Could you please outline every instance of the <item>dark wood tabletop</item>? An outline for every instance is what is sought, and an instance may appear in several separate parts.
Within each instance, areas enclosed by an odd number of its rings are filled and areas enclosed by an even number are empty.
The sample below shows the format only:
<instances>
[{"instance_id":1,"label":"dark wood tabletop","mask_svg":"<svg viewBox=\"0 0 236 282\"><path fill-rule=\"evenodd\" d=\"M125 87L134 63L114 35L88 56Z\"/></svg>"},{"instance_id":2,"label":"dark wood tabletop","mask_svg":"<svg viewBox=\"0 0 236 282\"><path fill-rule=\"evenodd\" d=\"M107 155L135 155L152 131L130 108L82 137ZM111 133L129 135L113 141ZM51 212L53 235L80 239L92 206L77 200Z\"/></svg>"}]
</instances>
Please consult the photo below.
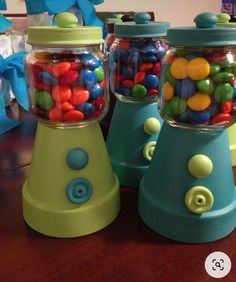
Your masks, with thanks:
<instances>
[{"instance_id":1,"label":"dark wood tabletop","mask_svg":"<svg viewBox=\"0 0 236 282\"><path fill-rule=\"evenodd\" d=\"M23 183L27 176L31 160L36 124L29 113L20 112L21 125L0 136L0 282L52 281L105 282L109 281L134 282L166 282L189 282L216 281L206 273L204 266L205 259L211 252L218 251L224 252L231 258L232 266L231 272L220 281L236 282L236 230L224 239L205 244L185 244L172 241L155 233L146 226L140 218L137 212L137 189L121 187L121 210L116 220L106 228L91 235L70 239L59 239L46 237L34 231L24 223L22 212L21 193ZM236 166L233 169L236 183Z\"/></svg>"}]
</instances>

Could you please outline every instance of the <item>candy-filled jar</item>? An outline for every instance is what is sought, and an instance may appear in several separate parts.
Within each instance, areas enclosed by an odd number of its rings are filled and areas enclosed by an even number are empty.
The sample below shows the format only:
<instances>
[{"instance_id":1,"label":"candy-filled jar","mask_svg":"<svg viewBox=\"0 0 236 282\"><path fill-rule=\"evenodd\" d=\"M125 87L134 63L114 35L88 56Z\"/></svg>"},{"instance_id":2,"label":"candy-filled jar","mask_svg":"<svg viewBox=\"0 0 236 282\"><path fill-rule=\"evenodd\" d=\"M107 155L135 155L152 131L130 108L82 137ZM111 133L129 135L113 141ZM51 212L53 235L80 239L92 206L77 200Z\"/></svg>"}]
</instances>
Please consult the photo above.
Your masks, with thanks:
<instances>
[{"instance_id":1,"label":"candy-filled jar","mask_svg":"<svg viewBox=\"0 0 236 282\"><path fill-rule=\"evenodd\" d=\"M28 78L28 86L33 116L39 121L35 141L32 162L29 174L23 188L23 212L25 221L35 230L46 235L56 237L73 237L80 236L95 232L105 227L113 221L119 212L119 182L111 167L99 123L106 113L108 108L106 68L106 58L100 49L100 44L103 43L102 32L99 27L76 26L77 19L72 13L62 13L55 17L56 27L33 27L28 30L28 41L32 46L32 52L26 56L25 60Z\"/></svg>"},{"instance_id":2,"label":"candy-filled jar","mask_svg":"<svg viewBox=\"0 0 236 282\"><path fill-rule=\"evenodd\" d=\"M140 179L148 168L161 126L162 121L157 110L157 102L158 98L161 69L161 60L166 51L166 46L164 40L169 23L163 22L151 22L149 13L138 13L134 15L134 21L115 24L114 30L115 38L110 50L109 61L109 77L111 92L116 95L117 99L107 139L107 144L108 150L114 170L117 174L122 185L133 187L137 187Z\"/></svg>"},{"instance_id":3,"label":"candy-filled jar","mask_svg":"<svg viewBox=\"0 0 236 282\"><path fill-rule=\"evenodd\" d=\"M163 70L162 75L161 97L159 107L161 115L164 121L155 151L148 171L140 182L139 199L138 207L140 216L151 229L167 237L178 241L195 243L210 242L224 237L234 230L236 225L236 191L232 171L227 132L226 128L235 122L236 106L235 101L236 29L220 27L216 27L217 17L212 13L201 13L194 19L197 27L190 27L170 28L167 33L167 43L171 46L162 61Z\"/></svg>"}]
</instances>

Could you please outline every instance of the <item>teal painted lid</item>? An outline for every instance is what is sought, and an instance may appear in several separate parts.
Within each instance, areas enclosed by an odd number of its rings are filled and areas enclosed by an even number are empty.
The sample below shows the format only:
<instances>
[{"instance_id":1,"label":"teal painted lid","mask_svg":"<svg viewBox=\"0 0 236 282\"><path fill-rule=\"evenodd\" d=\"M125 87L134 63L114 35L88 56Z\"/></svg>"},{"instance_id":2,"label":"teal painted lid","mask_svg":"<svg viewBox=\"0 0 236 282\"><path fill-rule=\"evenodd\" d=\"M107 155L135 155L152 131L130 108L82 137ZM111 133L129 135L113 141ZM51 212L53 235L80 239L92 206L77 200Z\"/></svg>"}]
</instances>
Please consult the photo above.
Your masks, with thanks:
<instances>
[{"instance_id":1,"label":"teal painted lid","mask_svg":"<svg viewBox=\"0 0 236 282\"><path fill-rule=\"evenodd\" d=\"M139 12L141 13L136 13L134 16L134 21L125 22L121 23L116 23L114 27L114 33L116 37L123 38L130 38L149 37L161 37L166 36L167 29L171 26L168 22L158 22L150 21L151 17L148 13L144 12Z\"/></svg>"},{"instance_id":2,"label":"teal painted lid","mask_svg":"<svg viewBox=\"0 0 236 282\"><path fill-rule=\"evenodd\" d=\"M197 27L180 27L172 28L168 29L167 34L166 42L172 46L222 46L236 45L236 29L231 27L221 26L217 25L218 18L215 14L209 13L201 13L195 17L194 21Z\"/></svg>"},{"instance_id":3,"label":"teal painted lid","mask_svg":"<svg viewBox=\"0 0 236 282\"><path fill-rule=\"evenodd\" d=\"M100 44L104 42L102 35L102 30L100 27L90 26L77 26L78 19L74 14L67 12L59 14L54 18L54 20L58 26L46 26L30 27L28 30L28 43L32 45L47 46L66 46L87 45Z\"/></svg>"}]
</instances>

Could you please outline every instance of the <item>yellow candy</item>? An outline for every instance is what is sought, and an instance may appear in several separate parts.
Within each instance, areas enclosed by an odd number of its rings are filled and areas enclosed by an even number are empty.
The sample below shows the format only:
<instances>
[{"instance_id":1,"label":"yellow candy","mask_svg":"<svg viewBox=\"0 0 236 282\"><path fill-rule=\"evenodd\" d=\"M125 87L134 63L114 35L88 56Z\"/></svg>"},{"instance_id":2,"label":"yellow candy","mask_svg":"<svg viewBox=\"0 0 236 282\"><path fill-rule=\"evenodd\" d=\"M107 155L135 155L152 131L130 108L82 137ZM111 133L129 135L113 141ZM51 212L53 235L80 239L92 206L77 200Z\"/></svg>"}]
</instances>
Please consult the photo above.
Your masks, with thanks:
<instances>
[{"instance_id":1,"label":"yellow candy","mask_svg":"<svg viewBox=\"0 0 236 282\"><path fill-rule=\"evenodd\" d=\"M189 61L184 58L176 58L172 64L170 68L170 72L173 77L177 79L185 79L187 76L187 66L189 62Z\"/></svg>"},{"instance_id":2,"label":"yellow candy","mask_svg":"<svg viewBox=\"0 0 236 282\"><path fill-rule=\"evenodd\" d=\"M164 86L163 84L163 96L165 101L168 101L172 99L174 95L174 89L172 85L168 82L165 82Z\"/></svg>"},{"instance_id":3,"label":"yellow candy","mask_svg":"<svg viewBox=\"0 0 236 282\"><path fill-rule=\"evenodd\" d=\"M209 96L205 94L200 92L197 92L187 100L187 104L189 108L195 111L202 111L204 110L210 105L211 101L210 97Z\"/></svg>"},{"instance_id":4,"label":"yellow candy","mask_svg":"<svg viewBox=\"0 0 236 282\"><path fill-rule=\"evenodd\" d=\"M204 79L209 75L210 71L210 65L206 59L202 58L195 58L191 60L187 66L187 76L194 80L200 80Z\"/></svg>"}]
</instances>

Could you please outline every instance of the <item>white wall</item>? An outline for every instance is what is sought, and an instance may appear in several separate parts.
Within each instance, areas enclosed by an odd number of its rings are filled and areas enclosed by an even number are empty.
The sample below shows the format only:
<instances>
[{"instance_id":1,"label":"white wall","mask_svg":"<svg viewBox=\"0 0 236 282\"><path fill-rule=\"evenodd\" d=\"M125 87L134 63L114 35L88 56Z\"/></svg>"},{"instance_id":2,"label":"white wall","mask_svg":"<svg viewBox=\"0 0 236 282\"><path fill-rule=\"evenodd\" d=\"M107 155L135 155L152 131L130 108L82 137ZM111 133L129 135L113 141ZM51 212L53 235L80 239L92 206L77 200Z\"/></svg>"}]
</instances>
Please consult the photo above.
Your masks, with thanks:
<instances>
[{"instance_id":1,"label":"white wall","mask_svg":"<svg viewBox=\"0 0 236 282\"><path fill-rule=\"evenodd\" d=\"M193 25L193 19L198 13L203 12L212 12L216 14L220 13L221 5L221 0L104 0L104 3L96 6L96 11L133 11L137 12L144 11L151 11L155 12L156 20L161 21L169 21L172 26ZM6 0L8 8L7 13L25 13L25 7L24 0ZM60 0L65 1L67 0Z\"/></svg>"}]
</instances>

